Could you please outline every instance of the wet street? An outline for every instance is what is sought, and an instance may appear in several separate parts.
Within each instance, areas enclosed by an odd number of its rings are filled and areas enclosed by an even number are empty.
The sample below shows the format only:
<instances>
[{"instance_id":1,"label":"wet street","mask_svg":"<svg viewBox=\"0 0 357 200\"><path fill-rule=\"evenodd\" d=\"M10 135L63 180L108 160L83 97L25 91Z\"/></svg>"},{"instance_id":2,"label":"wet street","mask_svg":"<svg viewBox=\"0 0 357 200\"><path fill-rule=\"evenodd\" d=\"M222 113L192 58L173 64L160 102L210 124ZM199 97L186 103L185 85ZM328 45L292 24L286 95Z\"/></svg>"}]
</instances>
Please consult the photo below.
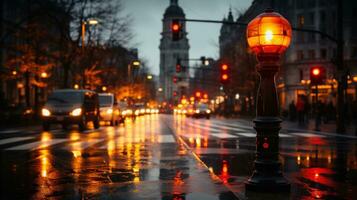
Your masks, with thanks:
<instances>
[{"instance_id":1,"label":"wet street","mask_svg":"<svg viewBox=\"0 0 357 200\"><path fill-rule=\"evenodd\" d=\"M124 124L117 127L103 126L98 130L90 129L80 133L76 127L67 130L55 129L44 133L37 127L27 130L0 131L1 169L1 199L187 199L218 199L222 200L227 199L353 199L353 191L357 191L357 137L352 135L339 135L331 133L301 130L284 126L280 134L280 151L285 175L292 185L290 194L269 194L245 192L244 183L252 173L255 150L255 134L250 121L238 119L224 119L212 118L212 120L187 118L181 115L160 115L154 114L140 117L134 121L128 120Z\"/></svg>"}]
</instances>

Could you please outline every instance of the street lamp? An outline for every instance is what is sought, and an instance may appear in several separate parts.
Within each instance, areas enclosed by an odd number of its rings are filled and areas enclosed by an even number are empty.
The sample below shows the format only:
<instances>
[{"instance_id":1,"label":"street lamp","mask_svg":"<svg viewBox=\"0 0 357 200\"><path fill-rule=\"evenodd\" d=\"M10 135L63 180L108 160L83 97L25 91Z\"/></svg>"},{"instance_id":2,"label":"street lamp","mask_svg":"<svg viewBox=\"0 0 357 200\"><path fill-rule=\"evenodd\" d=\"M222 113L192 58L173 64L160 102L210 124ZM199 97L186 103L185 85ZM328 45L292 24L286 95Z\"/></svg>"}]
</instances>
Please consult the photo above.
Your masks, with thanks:
<instances>
[{"instance_id":1,"label":"street lamp","mask_svg":"<svg viewBox=\"0 0 357 200\"><path fill-rule=\"evenodd\" d=\"M259 65L256 67L260 77L260 85L258 91L257 97L256 118L253 120L255 125L254 127L257 133L256 140L256 159L254 163L254 170L253 175L247 180L246 187L247 190L262 191L290 191L290 185L283 175L281 169L281 164L279 161L279 132L282 120L279 116L279 106L276 89L275 76L279 69L279 63L281 55L286 50L290 43L291 39L291 27L289 22L279 14L271 10L267 10L255 18L248 24L246 34L249 47L256 54Z\"/></svg>"},{"instance_id":2,"label":"street lamp","mask_svg":"<svg viewBox=\"0 0 357 200\"><path fill-rule=\"evenodd\" d=\"M90 19L82 21L81 26L82 34L81 32L82 37L81 35L82 39L82 48L86 47L85 46L85 37L86 27L87 23L89 25L97 25L99 22L95 19Z\"/></svg>"},{"instance_id":3,"label":"street lamp","mask_svg":"<svg viewBox=\"0 0 357 200\"><path fill-rule=\"evenodd\" d=\"M43 72L40 74L41 78L47 78L48 76L49 75L45 72Z\"/></svg>"},{"instance_id":4,"label":"street lamp","mask_svg":"<svg viewBox=\"0 0 357 200\"><path fill-rule=\"evenodd\" d=\"M151 75L147 75L147 79L150 80L154 77Z\"/></svg>"},{"instance_id":5,"label":"street lamp","mask_svg":"<svg viewBox=\"0 0 357 200\"><path fill-rule=\"evenodd\" d=\"M82 52L84 55L85 41L86 26L87 24L90 25L97 25L99 22L95 19L86 19L88 20L83 20L81 23L81 37L82 41L81 42L82 48ZM86 80L87 82L85 74L85 68L83 68L83 73L82 71L83 78L82 82L83 88L87 88L85 87L86 85Z\"/></svg>"}]
</instances>

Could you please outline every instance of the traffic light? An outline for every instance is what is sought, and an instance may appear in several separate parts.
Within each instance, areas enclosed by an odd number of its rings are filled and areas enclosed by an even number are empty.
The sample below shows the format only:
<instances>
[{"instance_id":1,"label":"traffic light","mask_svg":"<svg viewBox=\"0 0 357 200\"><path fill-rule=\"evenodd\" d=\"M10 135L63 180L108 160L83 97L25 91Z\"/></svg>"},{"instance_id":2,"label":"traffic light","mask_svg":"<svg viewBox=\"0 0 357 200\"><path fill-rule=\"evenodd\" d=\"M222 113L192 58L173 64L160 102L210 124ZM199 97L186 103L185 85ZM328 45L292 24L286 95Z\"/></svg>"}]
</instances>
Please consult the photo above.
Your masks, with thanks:
<instances>
[{"instance_id":1,"label":"traffic light","mask_svg":"<svg viewBox=\"0 0 357 200\"><path fill-rule=\"evenodd\" d=\"M325 68L320 66L315 66L310 69L310 80L312 85L318 85L323 84L326 78L326 75Z\"/></svg>"},{"instance_id":2,"label":"traffic light","mask_svg":"<svg viewBox=\"0 0 357 200\"><path fill-rule=\"evenodd\" d=\"M180 59L177 59L176 68L176 73L180 73L182 71Z\"/></svg>"},{"instance_id":3,"label":"traffic light","mask_svg":"<svg viewBox=\"0 0 357 200\"><path fill-rule=\"evenodd\" d=\"M182 39L182 27L179 21L180 20L174 19L173 18L171 26L172 38L173 41L177 41L181 39Z\"/></svg>"},{"instance_id":4,"label":"traffic light","mask_svg":"<svg viewBox=\"0 0 357 200\"><path fill-rule=\"evenodd\" d=\"M225 63L221 64L220 71L220 81L222 84L226 84L229 83L230 78L229 75L229 68L228 64L223 64Z\"/></svg>"},{"instance_id":5,"label":"traffic light","mask_svg":"<svg viewBox=\"0 0 357 200\"><path fill-rule=\"evenodd\" d=\"M173 78L173 83L177 83L178 79L175 75Z\"/></svg>"}]
</instances>

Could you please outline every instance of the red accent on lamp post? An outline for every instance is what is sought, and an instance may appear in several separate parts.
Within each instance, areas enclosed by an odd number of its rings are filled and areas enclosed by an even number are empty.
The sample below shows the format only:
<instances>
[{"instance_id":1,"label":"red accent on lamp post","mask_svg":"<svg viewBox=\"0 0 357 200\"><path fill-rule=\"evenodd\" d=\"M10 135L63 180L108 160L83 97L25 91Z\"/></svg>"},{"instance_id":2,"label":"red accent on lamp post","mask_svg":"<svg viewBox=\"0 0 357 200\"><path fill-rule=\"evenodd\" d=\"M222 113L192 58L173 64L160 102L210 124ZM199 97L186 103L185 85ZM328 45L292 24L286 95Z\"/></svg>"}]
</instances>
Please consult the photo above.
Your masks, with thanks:
<instances>
[{"instance_id":1,"label":"red accent on lamp post","mask_svg":"<svg viewBox=\"0 0 357 200\"><path fill-rule=\"evenodd\" d=\"M256 140L256 159L254 163L254 170L253 174L246 183L246 190L263 191L290 191L290 185L283 175L281 169L281 164L279 160L279 132L282 120L279 116L279 106L275 81L275 75L279 69L279 63L281 54L285 52L291 41L291 27L289 22L279 14L271 10L267 10L252 20L248 25L246 34L249 47L256 54L258 62L257 71L259 73L260 81L257 97L256 118L253 120L255 125L254 127L257 133Z\"/></svg>"}]
</instances>

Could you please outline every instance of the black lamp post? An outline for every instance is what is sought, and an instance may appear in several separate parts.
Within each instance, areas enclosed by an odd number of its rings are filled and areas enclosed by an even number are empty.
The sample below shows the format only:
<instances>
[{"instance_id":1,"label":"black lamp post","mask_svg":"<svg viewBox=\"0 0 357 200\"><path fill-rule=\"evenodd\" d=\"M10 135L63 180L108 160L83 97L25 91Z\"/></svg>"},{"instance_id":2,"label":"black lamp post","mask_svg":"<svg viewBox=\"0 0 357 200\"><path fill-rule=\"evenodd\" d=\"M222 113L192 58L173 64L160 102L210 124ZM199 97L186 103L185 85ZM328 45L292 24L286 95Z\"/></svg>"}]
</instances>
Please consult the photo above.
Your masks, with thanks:
<instances>
[{"instance_id":1,"label":"black lamp post","mask_svg":"<svg viewBox=\"0 0 357 200\"><path fill-rule=\"evenodd\" d=\"M256 140L256 159L254 163L254 170L253 174L248 180L246 184L246 189L256 191L290 191L290 185L283 175L281 169L281 164L279 160L279 132L282 120L279 116L279 106L275 81L275 76L279 69L281 55L290 44L291 36L291 27L288 21L279 14L267 9L264 13L258 16L249 23L247 29L247 39L250 49L257 55L258 65L256 67L260 77L260 85L258 90L257 99L256 118L254 119L255 129L257 133Z\"/></svg>"}]
</instances>

